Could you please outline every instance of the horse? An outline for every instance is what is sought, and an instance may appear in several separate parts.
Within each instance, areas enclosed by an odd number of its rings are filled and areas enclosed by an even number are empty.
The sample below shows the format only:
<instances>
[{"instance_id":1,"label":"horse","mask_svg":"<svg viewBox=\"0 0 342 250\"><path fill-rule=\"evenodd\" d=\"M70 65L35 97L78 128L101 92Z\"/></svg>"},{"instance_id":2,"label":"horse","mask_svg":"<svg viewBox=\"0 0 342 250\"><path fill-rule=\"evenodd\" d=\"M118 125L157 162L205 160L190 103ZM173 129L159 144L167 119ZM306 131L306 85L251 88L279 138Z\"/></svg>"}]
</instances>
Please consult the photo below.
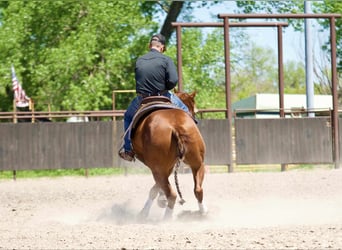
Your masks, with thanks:
<instances>
[{"instance_id":1,"label":"horse","mask_svg":"<svg viewBox=\"0 0 342 250\"><path fill-rule=\"evenodd\" d=\"M172 218L173 211L177 197L177 195L170 184L169 177L173 171L174 172L176 188L180 199L180 205L185 202L180 191L177 176L177 171L181 162L182 161L191 168L194 182L194 194L197 200L200 214L204 216L207 212L207 208L203 201L203 190L202 185L205 173L204 157L205 155L205 144L203 139L194 119L195 111L195 100L196 92L189 93L179 92L174 92L189 109L191 115L181 109L174 107L175 108L158 109L150 113L141 120L134 130L132 141L132 146L137 158L151 170L155 183L149 191L149 195L142 210L139 214L139 218L147 218L151 207L158 194L158 205L165 208L164 219L167 220Z\"/></svg>"}]
</instances>

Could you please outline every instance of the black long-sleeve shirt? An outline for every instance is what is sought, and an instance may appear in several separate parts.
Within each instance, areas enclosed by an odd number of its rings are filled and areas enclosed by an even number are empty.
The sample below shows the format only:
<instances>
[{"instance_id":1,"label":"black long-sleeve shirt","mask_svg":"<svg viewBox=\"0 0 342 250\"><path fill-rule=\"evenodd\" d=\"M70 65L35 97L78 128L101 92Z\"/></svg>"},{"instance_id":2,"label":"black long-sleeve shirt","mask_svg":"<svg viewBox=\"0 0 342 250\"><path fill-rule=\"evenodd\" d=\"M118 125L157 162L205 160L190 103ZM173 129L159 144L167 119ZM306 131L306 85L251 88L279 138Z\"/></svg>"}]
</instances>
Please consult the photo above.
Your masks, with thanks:
<instances>
[{"instance_id":1,"label":"black long-sleeve shirt","mask_svg":"<svg viewBox=\"0 0 342 250\"><path fill-rule=\"evenodd\" d=\"M161 53L154 49L151 49L148 53L138 58L136 62L135 71L136 88L136 92L142 94L157 94L163 91L173 89L176 85L178 80L178 76L176 68L174 63L171 58Z\"/></svg>"}]
</instances>

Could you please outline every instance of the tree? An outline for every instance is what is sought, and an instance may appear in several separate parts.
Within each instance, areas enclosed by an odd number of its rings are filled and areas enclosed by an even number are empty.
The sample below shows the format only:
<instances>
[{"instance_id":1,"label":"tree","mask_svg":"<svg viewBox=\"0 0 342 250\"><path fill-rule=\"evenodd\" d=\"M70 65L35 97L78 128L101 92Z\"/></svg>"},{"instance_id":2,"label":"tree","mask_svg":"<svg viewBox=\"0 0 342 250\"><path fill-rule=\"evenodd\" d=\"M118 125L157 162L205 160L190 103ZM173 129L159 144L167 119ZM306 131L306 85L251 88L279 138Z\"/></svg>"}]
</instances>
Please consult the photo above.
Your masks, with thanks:
<instances>
[{"instance_id":1,"label":"tree","mask_svg":"<svg viewBox=\"0 0 342 250\"><path fill-rule=\"evenodd\" d=\"M225 72L224 55L223 32L222 28L211 29L211 32L203 33L200 29L194 28L185 28L182 33L182 43L184 46L182 52L183 68L182 66L184 87L185 91L197 90L196 100L198 104L198 108L225 108ZM239 31L237 32L232 31L234 40L242 42L244 34ZM169 51L171 55L176 55L176 47L172 47ZM238 60L241 56L237 54L233 53L234 60ZM233 41L232 46L235 46Z\"/></svg>"},{"instance_id":2,"label":"tree","mask_svg":"<svg viewBox=\"0 0 342 250\"><path fill-rule=\"evenodd\" d=\"M237 1L237 6L245 13L258 12L275 13L273 12L284 13L304 13L304 1L300 0L291 0L289 1ZM331 0L326 0L322 1L312 1L313 11L316 13L342 13L342 5L341 1ZM329 84L331 90L331 83L329 79L329 73L324 73L327 72L326 67L316 62L314 71L317 79L319 80L320 87L316 87L317 90L321 90L325 92ZM337 55L338 59L337 66L338 73L341 77L342 73L342 30L338 27L342 27L342 18L336 18L336 31ZM298 31L303 29L302 21L294 20L289 20L290 24L292 24ZM322 26L322 30L329 29L330 24L328 19L317 20ZM322 47L326 53L330 53L330 43L328 39ZM339 96L342 96L342 90L339 90ZM326 58L330 61L330 56Z\"/></svg>"},{"instance_id":3,"label":"tree","mask_svg":"<svg viewBox=\"0 0 342 250\"><path fill-rule=\"evenodd\" d=\"M284 89L285 93L290 94L305 94L305 66L300 62L290 61L284 64Z\"/></svg>"},{"instance_id":4,"label":"tree","mask_svg":"<svg viewBox=\"0 0 342 250\"><path fill-rule=\"evenodd\" d=\"M84 0L80 1L16 1L2 2L0 34L2 41L0 45L0 66L0 100L7 99L5 90L7 86L11 84L10 73L11 63L15 66L18 77L21 81L26 91L36 102L36 108L46 110L46 103L50 104L53 110L94 110L111 108L111 93L113 89L134 89L134 61L141 54L145 52L150 35L157 31L158 25L152 19L152 14L143 12L141 3L118 1L96 1ZM1 106L2 110L10 110L11 106L2 101ZM122 102L127 104L129 100L127 96Z\"/></svg>"},{"instance_id":5,"label":"tree","mask_svg":"<svg viewBox=\"0 0 342 250\"><path fill-rule=\"evenodd\" d=\"M211 6L219 2L220 1L169 1L165 0L163 1L158 1L158 6L160 6L161 10L162 11L166 13L166 16L161 29L160 33L164 35L166 39L166 41L169 41L174 30L172 26L172 22L176 22L180 16L183 20L190 20L192 17L191 13L194 8L199 8L204 7Z\"/></svg>"},{"instance_id":6,"label":"tree","mask_svg":"<svg viewBox=\"0 0 342 250\"><path fill-rule=\"evenodd\" d=\"M11 87L10 70L11 63L15 66L18 77L26 91L35 102L35 110L47 110L47 104L51 105L51 110L67 110L108 109L112 107L111 98L112 90L119 89L134 89L134 63L136 58L146 52L148 40L152 34L157 32L160 27L155 21L155 16L166 12L170 18L166 18L161 30L168 39L172 35L171 22L176 20L183 11L183 18L187 18L192 9L198 6L205 6L213 4L218 1L209 2L205 1L198 2L160 1L93 1L89 0L75 1L58 1L0 1L0 55L0 109L4 111L12 109L12 100L8 93ZM122 95L117 97L118 108L126 108L132 96Z\"/></svg>"},{"instance_id":7,"label":"tree","mask_svg":"<svg viewBox=\"0 0 342 250\"><path fill-rule=\"evenodd\" d=\"M181 11L184 4L184 1L172 1L172 2L168 11L167 10L167 15L163 25L160 33L164 35L167 41L168 41L173 31L173 29L171 23L176 21Z\"/></svg>"},{"instance_id":8,"label":"tree","mask_svg":"<svg viewBox=\"0 0 342 250\"><path fill-rule=\"evenodd\" d=\"M342 14L342 3L341 1L331 0L324 0L324 4L320 4L316 3L315 6L317 12L330 13L337 13ZM342 73L342 31L340 27L342 26L342 18L337 18L336 21L336 26L337 28L336 33L336 37L337 43L336 41L337 48L338 66L337 64L339 75L340 73L340 77ZM328 20L322 20L323 29L329 28L329 24L330 25ZM322 47L326 50L329 50L329 48L328 44L327 44Z\"/></svg>"},{"instance_id":9,"label":"tree","mask_svg":"<svg viewBox=\"0 0 342 250\"><path fill-rule=\"evenodd\" d=\"M277 93L278 88L277 81L277 67L276 58L272 49L268 48L258 47L255 43L251 42L248 46L241 48L243 55L242 60L237 64L236 64L232 73L232 92L236 92L236 97L232 101L236 101L254 94L259 93Z\"/></svg>"},{"instance_id":10,"label":"tree","mask_svg":"<svg viewBox=\"0 0 342 250\"><path fill-rule=\"evenodd\" d=\"M0 55L0 109L5 112L12 109L10 66L14 65L19 79L28 94L36 103L35 110L46 110L49 103L52 110L95 110L112 108L112 90L125 89L135 89L134 66L136 58L147 51L147 46L150 36L162 27L154 19L164 8L171 14L176 3L169 1L145 1L141 2L127 1L60 1L0 1ZM218 108L225 107L225 92L223 30L219 28L207 33L198 29L183 30L183 79L187 90L199 90L197 101L200 108ZM245 35L240 31L234 31L231 48L233 101L257 91L253 86L257 86L260 91L273 91L276 77L273 69L274 57L263 58L262 53L269 54L268 49L251 46L252 51L237 48L246 48L247 42ZM177 20L191 20L193 8L207 6L217 2L196 1L183 2L181 10L177 15ZM119 95L117 99L117 108L125 109L133 96ZM168 55L176 59L176 50L175 41L169 32ZM171 19L165 19L162 28L167 26Z\"/></svg>"}]
</instances>

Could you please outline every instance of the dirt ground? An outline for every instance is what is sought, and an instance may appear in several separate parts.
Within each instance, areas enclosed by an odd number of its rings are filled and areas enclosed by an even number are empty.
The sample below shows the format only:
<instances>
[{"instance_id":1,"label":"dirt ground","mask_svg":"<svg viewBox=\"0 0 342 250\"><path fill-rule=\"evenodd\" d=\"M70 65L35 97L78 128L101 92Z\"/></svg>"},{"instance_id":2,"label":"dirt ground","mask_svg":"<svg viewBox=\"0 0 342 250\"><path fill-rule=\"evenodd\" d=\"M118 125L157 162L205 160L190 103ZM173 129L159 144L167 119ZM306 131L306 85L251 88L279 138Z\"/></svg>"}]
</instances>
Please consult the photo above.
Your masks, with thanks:
<instances>
[{"instance_id":1,"label":"dirt ground","mask_svg":"<svg viewBox=\"0 0 342 250\"><path fill-rule=\"evenodd\" d=\"M177 203L172 221L162 222L163 210L154 204L147 222L139 222L136 218L146 199L153 182L151 175L110 176L100 177L76 177L0 180L0 249L342 249L342 170L314 170L312 171L291 171L279 173L251 173L207 174L205 178L205 199L209 212L205 218L199 218L195 212L197 204L192 191L193 187L192 176L188 174L179 174L180 187L187 202L182 206ZM174 184L173 175L170 181Z\"/></svg>"}]
</instances>

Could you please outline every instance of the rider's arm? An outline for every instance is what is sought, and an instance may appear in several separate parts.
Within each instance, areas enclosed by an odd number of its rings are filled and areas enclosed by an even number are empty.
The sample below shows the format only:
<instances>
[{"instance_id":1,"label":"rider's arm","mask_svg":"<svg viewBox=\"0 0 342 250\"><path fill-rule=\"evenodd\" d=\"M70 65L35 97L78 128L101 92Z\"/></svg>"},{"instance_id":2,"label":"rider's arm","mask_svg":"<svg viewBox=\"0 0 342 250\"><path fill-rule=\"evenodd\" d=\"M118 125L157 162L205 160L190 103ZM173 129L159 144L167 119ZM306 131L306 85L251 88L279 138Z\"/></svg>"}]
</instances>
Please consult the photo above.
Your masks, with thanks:
<instances>
[{"instance_id":1,"label":"rider's arm","mask_svg":"<svg viewBox=\"0 0 342 250\"><path fill-rule=\"evenodd\" d=\"M173 89L176 85L178 81L178 76L176 67L174 63L171 58L168 58L167 62L166 73L166 88L169 90Z\"/></svg>"}]
</instances>

